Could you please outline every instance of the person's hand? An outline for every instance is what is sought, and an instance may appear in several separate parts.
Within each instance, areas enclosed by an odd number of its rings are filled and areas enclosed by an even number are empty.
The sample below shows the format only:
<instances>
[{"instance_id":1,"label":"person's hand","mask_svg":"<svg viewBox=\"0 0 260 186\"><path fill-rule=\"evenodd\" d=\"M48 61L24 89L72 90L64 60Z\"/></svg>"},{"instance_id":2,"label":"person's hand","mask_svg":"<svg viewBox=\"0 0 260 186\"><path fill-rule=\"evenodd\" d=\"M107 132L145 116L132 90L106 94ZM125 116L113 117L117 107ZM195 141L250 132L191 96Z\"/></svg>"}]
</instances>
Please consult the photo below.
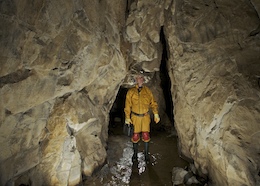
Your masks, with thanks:
<instances>
[{"instance_id":1,"label":"person's hand","mask_svg":"<svg viewBox=\"0 0 260 186\"><path fill-rule=\"evenodd\" d=\"M159 123L160 119L159 115L158 114L154 114L154 120L156 124Z\"/></svg>"},{"instance_id":2,"label":"person's hand","mask_svg":"<svg viewBox=\"0 0 260 186\"><path fill-rule=\"evenodd\" d=\"M125 120L125 124L129 125L133 123L132 122L131 119L127 118Z\"/></svg>"}]
</instances>

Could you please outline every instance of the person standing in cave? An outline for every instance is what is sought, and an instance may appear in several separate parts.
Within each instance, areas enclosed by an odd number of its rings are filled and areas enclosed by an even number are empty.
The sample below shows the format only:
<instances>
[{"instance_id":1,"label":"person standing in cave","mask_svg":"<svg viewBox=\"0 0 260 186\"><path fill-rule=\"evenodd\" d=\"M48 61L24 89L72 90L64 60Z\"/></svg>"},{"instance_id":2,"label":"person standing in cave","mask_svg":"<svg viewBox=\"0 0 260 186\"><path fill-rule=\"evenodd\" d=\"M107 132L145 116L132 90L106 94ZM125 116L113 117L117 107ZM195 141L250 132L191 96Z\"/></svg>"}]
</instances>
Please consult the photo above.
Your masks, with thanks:
<instances>
[{"instance_id":1,"label":"person standing in cave","mask_svg":"<svg viewBox=\"0 0 260 186\"><path fill-rule=\"evenodd\" d=\"M125 114L125 124L132 125L134 126L134 131L131 140L133 144L134 153L132 157L132 162L137 161L138 145L139 140L140 142L140 134L142 134L142 140L145 145L145 160L147 163L150 162L149 153L148 155L149 150L150 132L150 124L151 120L150 118L149 109L151 109L154 115L154 119L155 123L159 123L160 119L158 112L158 105L154 98L154 97L151 91L148 87L143 85L144 81L144 77L142 73L139 73L136 77L136 85L132 88L127 91L124 110Z\"/></svg>"}]
</instances>

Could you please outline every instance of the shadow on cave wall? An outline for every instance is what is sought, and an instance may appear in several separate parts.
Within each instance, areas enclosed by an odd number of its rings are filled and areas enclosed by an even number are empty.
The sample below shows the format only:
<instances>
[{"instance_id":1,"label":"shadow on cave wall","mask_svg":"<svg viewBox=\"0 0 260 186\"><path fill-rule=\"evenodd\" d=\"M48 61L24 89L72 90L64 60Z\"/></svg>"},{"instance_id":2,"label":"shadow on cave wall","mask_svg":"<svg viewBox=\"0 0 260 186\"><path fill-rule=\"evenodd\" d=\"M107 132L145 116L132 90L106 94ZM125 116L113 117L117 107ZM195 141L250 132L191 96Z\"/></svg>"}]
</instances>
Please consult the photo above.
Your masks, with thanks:
<instances>
[{"instance_id":1,"label":"shadow on cave wall","mask_svg":"<svg viewBox=\"0 0 260 186\"><path fill-rule=\"evenodd\" d=\"M160 68L161 87L163 91L166 108L166 111L165 111L170 121L173 125L174 127L174 121L173 108L174 108L172 99L171 90L171 81L168 72L167 66L168 56L167 49L167 45L165 37L163 30L163 28L162 26L160 33L160 40L162 44L163 50L162 54L162 58Z\"/></svg>"},{"instance_id":2,"label":"shadow on cave wall","mask_svg":"<svg viewBox=\"0 0 260 186\"><path fill-rule=\"evenodd\" d=\"M118 125L123 126L125 118L124 113L125 100L126 94L128 89L121 86L117 94L116 98L112 107L109 114L110 119L109 122L109 133L111 132L110 128L115 128L117 124Z\"/></svg>"}]
</instances>

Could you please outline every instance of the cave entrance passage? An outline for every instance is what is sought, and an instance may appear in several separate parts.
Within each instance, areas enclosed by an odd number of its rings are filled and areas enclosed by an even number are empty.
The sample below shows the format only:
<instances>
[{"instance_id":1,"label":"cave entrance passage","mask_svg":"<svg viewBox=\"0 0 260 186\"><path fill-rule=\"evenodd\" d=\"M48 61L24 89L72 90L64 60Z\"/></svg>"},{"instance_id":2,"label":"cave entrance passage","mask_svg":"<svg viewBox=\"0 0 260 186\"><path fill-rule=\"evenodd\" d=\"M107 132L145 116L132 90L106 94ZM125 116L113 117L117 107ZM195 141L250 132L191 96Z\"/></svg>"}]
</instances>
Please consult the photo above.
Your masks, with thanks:
<instances>
[{"instance_id":1,"label":"cave entrance passage","mask_svg":"<svg viewBox=\"0 0 260 186\"><path fill-rule=\"evenodd\" d=\"M121 86L120 88L110 112L109 133L107 152L107 166L109 170L109 176L103 179L103 183L115 183L118 185L123 185L127 184L140 185L146 184L151 185L172 185L171 172L173 167L184 167L189 164L179 157L177 147L177 138L168 131L170 130L161 130L163 127L157 127L153 130L153 126L162 126L164 123L157 124L151 123L151 133L150 150L149 148L151 163L147 165L144 161L144 144L141 140L138 144L138 164L136 165L132 163L131 158L133 154L132 142L131 142L130 138L123 134L123 128L125 119L124 112L125 100L128 89ZM160 71L161 87L163 91L163 95L165 103L165 114L162 113L161 118L167 116L173 125L173 110L172 99L170 89L170 80L167 69L167 51L166 42L164 38L163 29L161 31L161 40L163 47L162 62L161 60ZM104 175L99 175L99 177L104 177ZM163 101L161 97L159 101Z\"/></svg>"},{"instance_id":2,"label":"cave entrance passage","mask_svg":"<svg viewBox=\"0 0 260 186\"><path fill-rule=\"evenodd\" d=\"M160 39L162 46L162 57L160 67L160 71L159 71L161 82L161 86L163 93L163 100L165 103L165 107L164 111L166 115L169 119L173 127L174 126L173 103L171 93L171 83L170 78L168 74L167 65L168 58L167 49L167 45L162 26L160 33ZM110 117L109 127L109 131L114 131L110 129L117 127L116 126L118 125L123 127L125 119L124 114L124 106L126 94L128 89L123 87L120 87L120 88L117 95L109 115ZM157 97L155 99L158 101Z\"/></svg>"}]
</instances>

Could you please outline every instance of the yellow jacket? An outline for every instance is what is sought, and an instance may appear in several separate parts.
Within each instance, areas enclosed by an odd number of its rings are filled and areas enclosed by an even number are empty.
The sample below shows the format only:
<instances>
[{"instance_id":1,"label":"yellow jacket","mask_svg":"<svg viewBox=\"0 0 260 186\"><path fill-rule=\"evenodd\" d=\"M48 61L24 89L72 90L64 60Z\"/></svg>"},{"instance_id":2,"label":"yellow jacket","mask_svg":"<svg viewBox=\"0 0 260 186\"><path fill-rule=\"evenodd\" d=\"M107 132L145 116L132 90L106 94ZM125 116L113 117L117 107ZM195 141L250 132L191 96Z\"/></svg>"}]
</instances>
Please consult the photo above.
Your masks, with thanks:
<instances>
[{"instance_id":1,"label":"yellow jacket","mask_svg":"<svg viewBox=\"0 0 260 186\"><path fill-rule=\"evenodd\" d=\"M135 127L135 128L134 132L138 132L145 131L149 132L150 130L150 118L149 114L143 117L136 116L136 115L130 113L133 112L139 114L143 114L148 113L148 112L151 107L153 114L158 114L158 105L154 98L154 97L151 91L148 87L143 85L141 90L142 91L138 92L138 85L136 85L136 86L128 90L126 97L125 106L124 110L126 119L131 119Z\"/></svg>"}]
</instances>

